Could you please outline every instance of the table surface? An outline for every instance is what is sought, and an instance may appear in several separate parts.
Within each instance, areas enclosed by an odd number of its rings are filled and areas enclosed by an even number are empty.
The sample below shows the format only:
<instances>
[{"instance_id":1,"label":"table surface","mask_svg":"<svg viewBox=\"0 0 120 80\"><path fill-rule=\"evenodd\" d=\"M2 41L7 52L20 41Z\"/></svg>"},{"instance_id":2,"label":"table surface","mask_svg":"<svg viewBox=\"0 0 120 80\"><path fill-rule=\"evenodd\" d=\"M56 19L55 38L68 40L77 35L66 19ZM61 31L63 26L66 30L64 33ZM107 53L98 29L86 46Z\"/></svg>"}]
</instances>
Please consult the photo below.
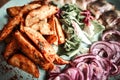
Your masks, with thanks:
<instances>
[{"instance_id":1,"label":"table surface","mask_svg":"<svg viewBox=\"0 0 120 80\"><path fill-rule=\"evenodd\" d=\"M0 7L4 5L5 3L9 1L10 0L0 0Z\"/></svg>"}]
</instances>

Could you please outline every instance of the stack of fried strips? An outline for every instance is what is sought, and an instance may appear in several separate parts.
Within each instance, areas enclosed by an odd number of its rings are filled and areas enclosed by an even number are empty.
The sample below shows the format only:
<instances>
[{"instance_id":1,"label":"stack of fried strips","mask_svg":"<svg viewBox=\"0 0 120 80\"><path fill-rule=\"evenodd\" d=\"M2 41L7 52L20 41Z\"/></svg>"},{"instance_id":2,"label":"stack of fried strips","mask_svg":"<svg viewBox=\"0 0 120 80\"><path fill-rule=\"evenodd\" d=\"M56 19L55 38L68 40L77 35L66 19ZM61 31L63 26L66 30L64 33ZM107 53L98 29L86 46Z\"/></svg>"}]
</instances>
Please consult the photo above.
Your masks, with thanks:
<instances>
[{"instance_id":1,"label":"stack of fried strips","mask_svg":"<svg viewBox=\"0 0 120 80\"><path fill-rule=\"evenodd\" d=\"M70 62L65 60L64 60L56 54L56 52L52 46L53 44L56 45L62 44L65 42L65 38L61 25L58 20L56 16L55 18L55 14L58 12L59 8L48 3L47 4L39 1L34 1L30 3L23 6L17 6L11 7L7 9L7 12L10 17L9 21L8 22L3 28L1 31L0 36L0 41L5 41L6 43L6 47L4 52L3 55L6 61L11 65L19 68L29 73L35 77L38 78L39 76L39 70L37 66L37 65L41 68L47 71L55 69L55 65L59 64L60 65L67 64Z\"/></svg>"}]
</instances>

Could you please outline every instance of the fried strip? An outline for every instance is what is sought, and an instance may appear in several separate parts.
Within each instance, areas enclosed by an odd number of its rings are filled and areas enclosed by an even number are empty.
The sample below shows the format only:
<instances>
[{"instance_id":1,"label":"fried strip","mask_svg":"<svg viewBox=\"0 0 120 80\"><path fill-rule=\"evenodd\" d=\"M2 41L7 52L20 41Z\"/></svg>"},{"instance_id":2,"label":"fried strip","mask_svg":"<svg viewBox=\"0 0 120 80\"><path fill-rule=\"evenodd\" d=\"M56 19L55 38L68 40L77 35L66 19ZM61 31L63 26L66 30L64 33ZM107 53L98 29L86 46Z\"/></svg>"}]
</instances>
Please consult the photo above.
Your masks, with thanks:
<instances>
[{"instance_id":1,"label":"fried strip","mask_svg":"<svg viewBox=\"0 0 120 80\"><path fill-rule=\"evenodd\" d=\"M53 15L49 20L48 23L49 23L51 27L50 26L51 30L55 33L54 34L47 36L46 39L50 44L53 44L58 45L58 37L56 31L55 24L55 20Z\"/></svg>"},{"instance_id":2,"label":"fried strip","mask_svg":"<svg viewBox=\"0 0 120 80\"><path fill-rule=\"evenodd\" d=\"M27 16L25 22L26 26L28 26L28 27L34 24L39 22L40 20L44 20L44 19L49 17L54 14L58 12L58 8L54 6L50 5L43 5L43 6L30 12Z\"/></svg>"},{"instance_id":3,"label":"fried strip","mask_svg":"<svg viewBox=\"0 0 120 80\"><path fill-rule=\"evenodd\" d=\"M0 34L0 41L4 40L13 30L17 25L19 25L20 22L23 15L27 13L32 10L41 6L40 4L27 4L29 5L25 5L22 9L18 15L13 18L5 25Z\"/></svg>"},{"instance_id":4,"label":"fried strip","mask_svg":"<svg viewBox=\"0 0 120 80\"><path fill-rule=\"evenodd\" d=\"M54 63L60 65L68 64L70 62L63 59L56 54L55 57Z\"/></svg>"},{"instance_id":5,"label":"fried strip","mask_svg":"<svg viewBox=\"0 0 120 80\"><path fill-rule=\"evenodd\" d=\"M23 10L23 6L13 6L15 7L11 7L7 8L7 14L12 17L13 17L19 14L21 10L22 8ZM37 1L33 1L28 4L44 4L42 3L46 1L41 0L43 1L38 0Z\"/></svg>"},{"instance_id":6,"label":"fried strip","mask_svg":"<svg viewBox=\"0 0 120 80\"><path fill-rule=\"evenodd\" d=\"M67 61L63 61L62 58L59 58L56 53L52 46L48 43L44 37L38 32L28 27L24 27L24 30L25 32L28 36L36 45L37 47L38 45L38 47L43 55L44 55L45 59L50 62L56 61L56 63L60 64L64 64L69 63ZM61 63L57 61L60 60L61 62Z\"/></svg>"},{"instance_id":7,"label":"fried strip","mask_svg":"<svg viewBox=\"0 0 120 80\"><path fill-rule=\"evenodd\" d=\"M32 60L36 63L39 64L41 60L42 62L44 60L44 58L41 54L31 43L27 41L19 31L15 32L15 37L23 53Z\"/></svg>"},{"instance_id":8,"label":"fried strip","mask_svg":"<svg viewBox=\"0 0 120 80\"><path fill-rule=\"evenodd\" d=\"M43 20L42 20L37 23L34 24L30 27L33 29L37 31L41 31L39 32L43 35L49 35L53 34L53 32L50 28L50 26L47 22L47 19Z\"/></svg>"},{"instance_id":9,"label":"fried strip","mask_svg":"<svg viewBox=\"0 0 120 80\"><path fill-rule=\"evenodd\" d=\"M8 61L9 64L13 66L17 67L29 73L35 77L38 78L39 76L39 71L36 65L30 60L26 57L24 55L20 54L16 53L18 54L13 55Z\"/></svg>"},{"instance_id":10,"label":"fried strip","mask_svg":"<svg viewBox=\"0 0 120 80\"><path fill-rule=\"evenodd\" d=\"M43 69L48 70L55 68L54 67L53 63L51 63L45 60L41 53L29 42L27 41L19 31L17 31L16 33L15 31L15 36L16 40L17 40L22 52L33 61L37 64L39 64L39 67L40 65ZM49 66L44 66L48 64L49 64Z\"/></svg>"},{"instance_id":11,"label":"fried strip","mask_svg":"<svg viewBox=\"0 0 120 80\"><path fill-rule=\"evenodd\" d=\"M11 43L8 43L6 47L3 55L6 61L7 60L19 49L19 48L17 44L15 39L13 39L9 42Z\"/></svg>"},{"instance_id":12,"label":"fried strip","mask_svg":"<svg viewBox=\"0 0 120 80\"><path fill-rule=\"evenodd\" d=\"M56 29L58 37L58 43L61 44L65 42L65 37L63 32L62 27L60 23L56 17L55 16Z\"/></svg>"},{"instance_id":13,"label":"fried strip","mask_svg":"<svg viewBox=\"0 0 120 80\"><path fill-rule=\"evenodd\" d=\"M53 48L46 40L41 34L41 33L38 32L28 27L24 27L24 31L27 36L32 40L39 49L44 57L45 57L46 60L50 62L53 62L55 58L55 54L56 54Z\"/></svg>"},{"instance_id":14,"label":"fried strip","mask_svg":"<svg viewBox=\"0 0 120 80\"><path fill-rule=\"evenodd\" d=\"M11 41L11 39L12 41L14 37L13 36L13 31L10 35L5 38L5 40L4 40L6 44L10 43Z\"/></svg>"},{"instance_id":15,"label":"fried strip","mask_svg":"<svg viewBox=\"0 0 120 80\"><path fill-rule=\"evenodd\" d=\"M10 17L14 17L14 16L18 15L22 8L22 6L15 6L13 7L7 8L7 13Z\"/></svg>"}]
</instances>

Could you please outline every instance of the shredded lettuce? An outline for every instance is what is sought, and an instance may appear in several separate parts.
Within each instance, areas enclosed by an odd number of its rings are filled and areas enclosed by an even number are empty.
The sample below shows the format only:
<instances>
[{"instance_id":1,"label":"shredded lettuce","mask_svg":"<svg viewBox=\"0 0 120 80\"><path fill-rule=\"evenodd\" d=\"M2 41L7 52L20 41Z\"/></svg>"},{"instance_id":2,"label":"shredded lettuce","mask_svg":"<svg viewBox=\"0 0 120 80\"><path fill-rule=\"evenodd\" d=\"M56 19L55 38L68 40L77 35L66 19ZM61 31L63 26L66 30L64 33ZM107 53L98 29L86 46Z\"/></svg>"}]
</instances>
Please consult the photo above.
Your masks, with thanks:
<instances>
[{"instance_id":1,"label":"shredded lettuce","mask_svg":"<svg viewBox=\"0 0 120 80\"><path fill-rule=\"evenodd\" d=\"M67 36L66 41L64 45L64 49L67 51L71 51L74 50L78 48L80 43L80 39L78 37L75 33L74 29L72 25L71 20L74 20L80 22L80 20L81 20L85 17L78 17L78 15L79 15L81 10L79 8L78 9L76 5L70 4L69 5L67 4L61 8L60 18L61 16L60 21L63 25L62 26L62 27L66 34L66 38Z\"/></svg>"},{"instance_id":2,"label":"shredded lettuce","mask_svg":"<svg viewBox=\"0 0 120 80\"><path fill-rule=\"evenodd\" d=\"M78 8L75 4L66 4L62 7L61 7L59 15L60 16L59 19L62 24L62 27L64 31L66 36L65 43L64 42L62 49L64 46L64 53L65 53L70 56L70 57L75 55L79 53L84 53L88 51L89 47L89 45L93 44L91 43L98 40L100 35L104 29L104 26L100 25L96 20L92 20L90 21L91 25L92 26L86 26L83 20L84 20L85 16L84 16L80 14L82 11L82 10Z\"/></svg>"}]
</instances>

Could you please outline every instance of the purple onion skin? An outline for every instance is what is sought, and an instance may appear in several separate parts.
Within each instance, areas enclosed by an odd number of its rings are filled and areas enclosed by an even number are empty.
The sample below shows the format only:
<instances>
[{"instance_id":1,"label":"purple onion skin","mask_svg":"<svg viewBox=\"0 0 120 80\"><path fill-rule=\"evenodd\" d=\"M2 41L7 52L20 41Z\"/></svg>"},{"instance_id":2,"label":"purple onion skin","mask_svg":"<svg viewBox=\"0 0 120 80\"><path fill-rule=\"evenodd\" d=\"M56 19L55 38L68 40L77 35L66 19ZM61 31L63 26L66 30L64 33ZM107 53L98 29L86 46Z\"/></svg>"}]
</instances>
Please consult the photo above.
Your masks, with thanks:
<instances>
[{"instance_id":1,"label":"purple onion skin","mask_svg":"<svg viewBox=\"0 0 120 80\"><path fill-rule=\"evenodd\" d=\"M56 71L52 71L50 74L50 76L48 80L108 80L108 77L120 74L120 43L115 41L108 41L110 42L102 41L97 41L99 42L95 42L90 48L90 52L89 50L88 54L79 55L75 57L71 60L69 65L67 65L61 72L60 68L57 68ZM104 55L104 51L105 53L107 56ZM102 55L99 53L103 53Z\"/></svg>"}]
</instances>

